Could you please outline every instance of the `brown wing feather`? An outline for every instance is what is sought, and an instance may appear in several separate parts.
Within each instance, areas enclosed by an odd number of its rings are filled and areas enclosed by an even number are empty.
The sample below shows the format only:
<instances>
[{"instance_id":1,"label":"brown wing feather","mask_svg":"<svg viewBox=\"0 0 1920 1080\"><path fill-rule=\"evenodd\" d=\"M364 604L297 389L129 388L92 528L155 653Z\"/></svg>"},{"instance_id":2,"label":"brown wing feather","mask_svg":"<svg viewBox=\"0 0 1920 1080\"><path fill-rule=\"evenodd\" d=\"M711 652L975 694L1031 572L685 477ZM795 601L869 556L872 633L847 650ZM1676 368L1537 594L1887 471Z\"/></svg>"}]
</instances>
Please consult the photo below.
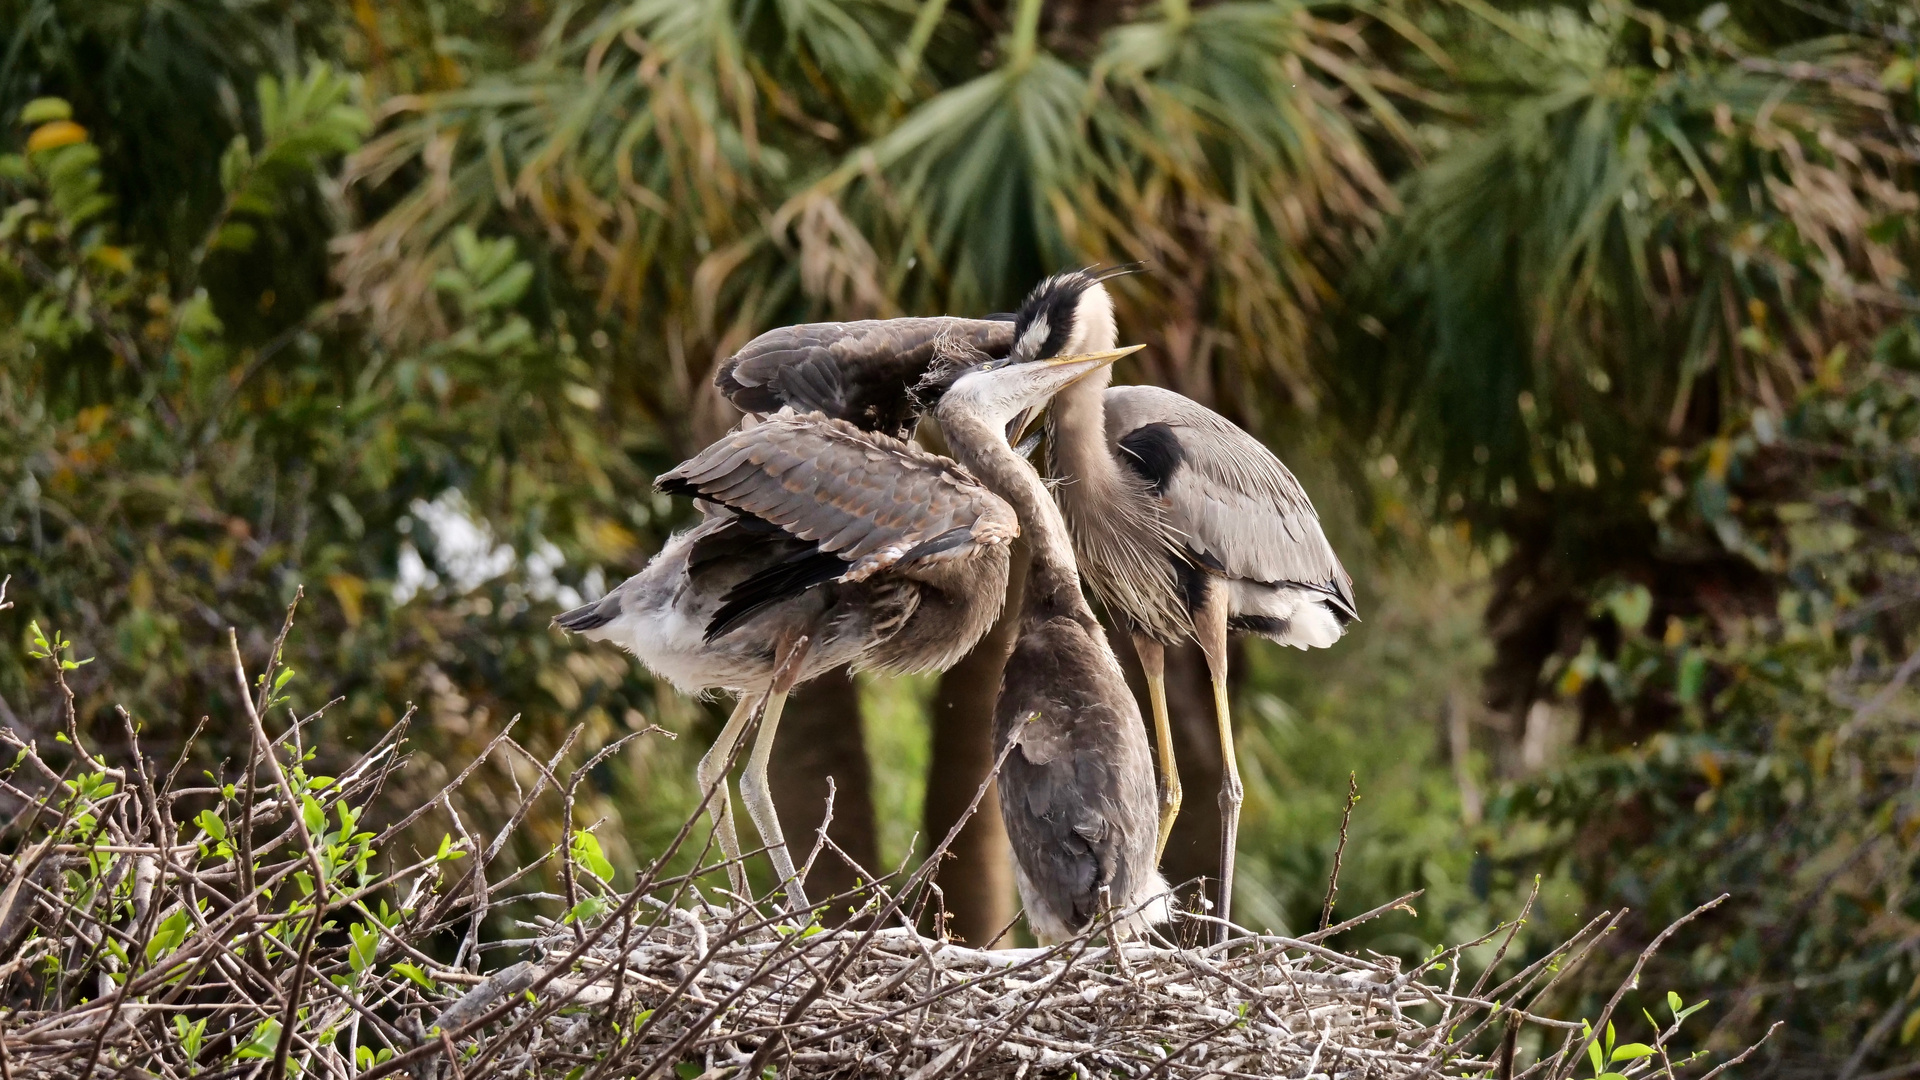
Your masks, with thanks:
<instances>
[{"instance_id":1,"label":"brown wing feather","mask_svg":"<svg viewBox=\"0 0 1920 1080\"><path fill-rule=\"evenodd\" d=\"M727 436L658 479L660 490L694 495L758 518L849 563L844 578L857 581L894 565L904 557L947 560L964 556L969 548L1006 544L1019 531L1012 509L955 463L889 436L862 431L847 422L812 416L780 415Z\"/></svg>"},{"instance_id":2,"label":"brown wing feather","mask_svg":"<svg viewBox=\"0 0 1920 1080\"><path fill-rule=\"evenodd\" d=\"M816 412L853 423L866 430L899 434L911 425L914 409L911 393L935 359L936 345L943 337L996 357L1004 357L1012 347L1013 323L943 316L792 325L760 334L719 367L714 384L742 412L765 415L789 406L799 412Z\"/></svg>"}]
</instances>

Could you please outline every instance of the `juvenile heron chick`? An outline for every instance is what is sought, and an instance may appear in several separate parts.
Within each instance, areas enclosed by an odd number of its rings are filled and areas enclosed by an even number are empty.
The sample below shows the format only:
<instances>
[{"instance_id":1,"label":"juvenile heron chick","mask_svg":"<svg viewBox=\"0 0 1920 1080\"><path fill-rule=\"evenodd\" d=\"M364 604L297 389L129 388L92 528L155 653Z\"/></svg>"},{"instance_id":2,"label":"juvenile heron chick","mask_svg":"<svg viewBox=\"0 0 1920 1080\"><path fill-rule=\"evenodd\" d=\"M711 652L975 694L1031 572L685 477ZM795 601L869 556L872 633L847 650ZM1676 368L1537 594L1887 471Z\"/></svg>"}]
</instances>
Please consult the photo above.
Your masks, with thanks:
<instances>
[{"instance_id":1,"label":"juvenile heron chick","mask_svg":"<svg viewBox=\"0 0 1920 1080\"><path fill-rule=\"evenodd\" d=\"M980 481L1012 505L1031 549L1015 644L1004 670L993 721L996 753L1013 744L998 779L999 804L1015 857L1016 878L1030 926L1042 939L1061 940L1084 928L1105 903L1137 911L1124 926L1129 930L1164 917L1165 884L1155 869L1156 814L1151 756L1139 711L1107 639L1084 598L1065 520L1034 469L1008 445L1008 430L1059 392L1100 371L1133 349L1107 350L1085 355L1062 355L1031 363L990 362L966 369L945 388L935 415L953 452Z\"/></svg>"},{"instance_id":2,"label":"juvenile heron chick","mask_svg":"<svg viewBox=\"0 0 1920 1080\"><path fill-rule=\"evenodd\" d=\"M725 778L728 763L760 704L759 730L741 782L742 798L796 907L807 904L769 794L767 769L785 699L794 686L842 665L899 673L945 669L967 653L997 618L1006 590L1009 546L1019 529L1011 508L953 462L883 434L864 432L843 421L784 412L725 437L657 480L659 490L695 497L705 517L698 525L673 537L644 569L600 599L556 617L555 625L594 640L611 641L688 694L725 688L739 695L735 710L698 770L736 892L746 891Z\"/></svg>"}]
</instances>

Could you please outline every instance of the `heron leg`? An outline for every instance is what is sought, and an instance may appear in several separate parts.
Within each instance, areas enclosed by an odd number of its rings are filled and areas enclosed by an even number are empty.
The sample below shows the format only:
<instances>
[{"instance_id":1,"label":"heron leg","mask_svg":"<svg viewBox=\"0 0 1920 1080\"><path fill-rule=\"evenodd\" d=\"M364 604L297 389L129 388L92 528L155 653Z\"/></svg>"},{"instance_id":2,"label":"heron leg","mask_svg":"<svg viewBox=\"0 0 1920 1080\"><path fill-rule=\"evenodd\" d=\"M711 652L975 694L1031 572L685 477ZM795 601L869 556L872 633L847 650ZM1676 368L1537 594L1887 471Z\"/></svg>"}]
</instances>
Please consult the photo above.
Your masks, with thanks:
<instances>
[{"instance_id":1,"label":"heron leg","mask_svg":"<svg viewBox=\"0 0 1920 1080\"><path fill-rule=\"evenodd\" d=\"M1159 816L1154 859L1156 866L1160 862L1183 802L1183 789L1175 757L1164 679L1164 645L1143 634L1134 634L1133 641L1146 678L1153 718L1162 784L1159 793Z\"/></svg>"},{"instance_id":2,"label":"heron leg","mask_svg":"<svg viewBox=\"0 0 1920 1080\"><path fill-rule=\"evenodd\" d=\"M1203 601L1193 612L1196 637L1206 658L1211 678L1222 758L1223 776L1218 800L1222 818L1219 889L1215 915L1220 919L1219 940L1223 942L1229 938L1238 826L1245 793L1237 765L1228 689L1227 628L1227 589L1217 581L1210 584Z\"/></svg>"},{"instance_id":3,"label":"heron leg","mask_svg":"<svg viewBox=\"0 0 1920 1080\"><path fill-rule=\"evenodd\" d=\"M743 693L714 744L698 764L696 774L700 792L708 798L708 809L713 819L715 838L726 860L729 883L733 892L744 898L750 894L732 813L731 796L727 775L737 744L747 728L756 706L765 696Z\"/></svg>"},{"instance_id":4,"label":"heron leg","mask_svg":"<svg viewBox=\"0 0 1920 1080\"><path fill-rule=\"evenodd\" d=\"M741 781L742 800L763 841L788 897L790 911L804 909L808 903L778 820L775 806L769 788L767 772L781 714L788 694L797 680L810 644L809 637L800 636L777 654L775 673L746 770Z\"/></svg>"}]
</instances>

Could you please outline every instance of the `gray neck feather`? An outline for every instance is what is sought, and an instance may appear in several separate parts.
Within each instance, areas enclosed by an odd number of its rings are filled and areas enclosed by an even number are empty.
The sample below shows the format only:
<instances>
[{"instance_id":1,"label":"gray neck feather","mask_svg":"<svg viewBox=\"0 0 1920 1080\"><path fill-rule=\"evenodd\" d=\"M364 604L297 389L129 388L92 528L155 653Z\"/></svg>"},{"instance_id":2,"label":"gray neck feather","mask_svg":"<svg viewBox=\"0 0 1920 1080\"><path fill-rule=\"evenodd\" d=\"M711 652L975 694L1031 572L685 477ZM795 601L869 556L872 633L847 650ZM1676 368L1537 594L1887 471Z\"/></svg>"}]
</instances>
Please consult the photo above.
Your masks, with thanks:
<instances>
[{"instance_id":1,"label":"gray neck feather","mask_svg":"<svg viewBox=\"0 0 1920 1080\"><path fill-rule=\"evenodd\" d=\"M1003 439L991 426L960 410L941 410L938 415L941 428L956 458L986 486L1013 507L1032 553L1023 601L1023 612L1031 612L1043 604L1058 610L1063 603L1092 618L1080 589L1077 567L1063 516L1035 470L1008 447Z\"/></svg>"}]
</instances>

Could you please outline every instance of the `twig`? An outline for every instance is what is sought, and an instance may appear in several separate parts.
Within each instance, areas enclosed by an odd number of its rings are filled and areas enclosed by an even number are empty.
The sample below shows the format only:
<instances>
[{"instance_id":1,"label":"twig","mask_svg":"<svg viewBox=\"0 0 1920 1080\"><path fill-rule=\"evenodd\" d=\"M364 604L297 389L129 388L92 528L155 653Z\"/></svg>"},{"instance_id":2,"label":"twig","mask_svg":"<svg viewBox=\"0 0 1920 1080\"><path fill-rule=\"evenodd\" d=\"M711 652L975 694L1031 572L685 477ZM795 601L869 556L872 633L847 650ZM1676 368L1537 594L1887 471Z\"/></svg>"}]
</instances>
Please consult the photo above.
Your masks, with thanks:
<instances>
[{"instance_id":1,"label":"twig","mask_svg":"<svg viewBox=\"0 0 1920 1080\"><path fill-rule=\"evenodd\" d=\"M1357 791L1357 775L1350 771L1349 790L1341 823L1338 844L1335 851L1327 890L1318 927L1324 931L1330 923L1338 887L1338 882L1344 850L1348 840L1348 828L1352 811L1359 797Z\"/></svg>"}]
</instances>

